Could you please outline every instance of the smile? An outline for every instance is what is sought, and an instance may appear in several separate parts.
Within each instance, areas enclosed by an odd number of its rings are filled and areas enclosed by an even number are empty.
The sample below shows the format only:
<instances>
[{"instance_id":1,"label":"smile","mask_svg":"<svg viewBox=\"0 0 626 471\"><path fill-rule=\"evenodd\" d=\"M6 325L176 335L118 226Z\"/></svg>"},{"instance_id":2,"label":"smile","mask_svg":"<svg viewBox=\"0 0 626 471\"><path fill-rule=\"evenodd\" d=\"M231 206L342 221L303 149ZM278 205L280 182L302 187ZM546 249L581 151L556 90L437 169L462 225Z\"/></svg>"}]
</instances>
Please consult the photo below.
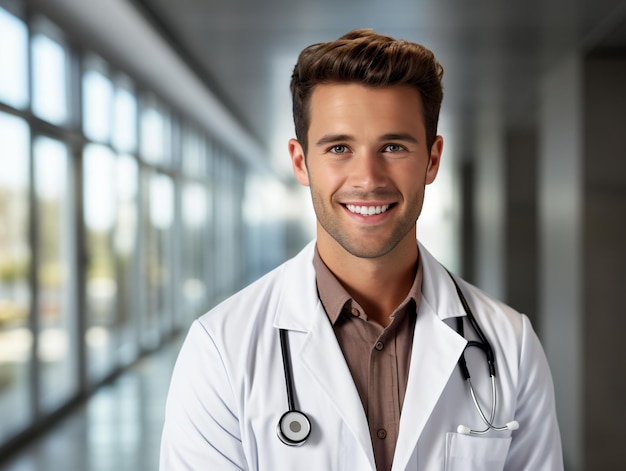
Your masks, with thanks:
<instances>
[{"instance_id":1,"label":"smile","mask_svg":"<svg viewBox=\"0 0 626 471\"><path fill-rule=\"evenodd\" d=\"M346 207L350 212L362 215L363 216L370 216L383 213L387 211L391 207L387 203L386 205L374 206L360 206L349 204L346 205Z\"/></svg>"}]
</instances>

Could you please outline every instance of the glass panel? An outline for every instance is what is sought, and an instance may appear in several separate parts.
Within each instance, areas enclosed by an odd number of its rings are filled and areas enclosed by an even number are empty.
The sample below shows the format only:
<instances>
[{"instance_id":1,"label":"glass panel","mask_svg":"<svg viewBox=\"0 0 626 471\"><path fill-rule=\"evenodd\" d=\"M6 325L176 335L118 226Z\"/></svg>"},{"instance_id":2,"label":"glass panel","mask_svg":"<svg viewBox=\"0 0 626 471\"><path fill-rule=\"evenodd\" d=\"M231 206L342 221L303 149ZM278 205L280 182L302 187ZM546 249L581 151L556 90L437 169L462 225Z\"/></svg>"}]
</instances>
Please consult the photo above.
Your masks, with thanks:
<instances>
[{"instance_id":1,"label":"glass panel","mask_svg":"<svg viewBox=\"0 0 626 471\"><path fill-rule=\"evenodd\" d=\"M130 156L123 155L117 158L117 204L118 222L115 234L115 247L119 268L118 290L119 302L118 329L120 333L120 340L118 358L122 364L127 364L136 359L138 347L137 342L137 314L139 310L137 305L138 281L137 253L138 227L138 165L136 160Z\"/></svg>"},{"instance_id":2,"label":"glass panel","mask_svg":"<svg viewBox=\"0 0 626 471\"><path fill-rule=\"evenodd\" d=\"M235 187L233 179L233 170L232 163L223 155L218 162L218 175L216 183L216 195L219 195L219 202L216 206L215 220L219 222L219 228L216 228L215 237L216 244L215 249L215 262L219 270L215 278L215 282L218 295L231 294L235 283L237 265L240 261L240 256L238 248L236 226L240 211L235 200Z\"/></svg>"},{"instance_id":3,"label":"glass panel","mask_svg":"<svg viewBox=\"0 0 626 471\"><path fill-rule=\"evenodd\" d=\"M38 228L37 246L39 251L37 271L38 297L37 315L39 320L38 343L38 359L40 363L40 396L42 408L46 410L54 409L68 400L78 390L78 373L76 359L77 320L74 302L75 297L73 281L75 244L73 234L73 199L71 189L68 151L64 143L39 136L34 145L34 177L37 206Z\"/></svg>"},{"instance_id":4,"label":"glass panel","mask_svg":"<svg viewBox=\"0 0 626 471\"><path fill-rule=\"evenodd\" d=\"M172 293L172 288L171 284L173 280L172 267L172 242L174 215L174 187L172 179L168 176L163 174L154 174L150 183L150 190L151 206L150 217L152 229L153 241L158 252L157 259L157 264L152 274L152 288L157 294L158 302L156 306L156 312L160 321L160 329L162 333L167 333L171 328L171 319L173 314Z\"/></svg>"},{"instance_id":5,"label":"glass panel","mask_svg":"<svg viewBox=\"0 0 626 471\"><path fill-rule=\"evenodd\" d=\"M182 157L183 155L182 165L183 171L188 175L195 177L202 177L206 175L207 160L206 141L195 133L188 130L183 133L182 150Z\"/></svg>"},{"instance_id":6,"label":"glass panel","mask_svg":"<svg viewBox=\"0 0 626 471\"><path fill-rule=\"evenodd\" d=\"M173 309L171 289L172 277L171 267L172 247L172 234L174 199L173 183L170 177L154 172L146 173L145 180L147 192L142 244L144 249L143 260L146 291L144 324L141 328L145 347L153 347L154 343L159 341L160 336L170 330Z\"/></svg>"},{"instance_id":7,"label":"glass panel","mask_svg":"<svg viewBox=\"0 0 626 471\"><path fill-rule=\"evenodd\" d=\"M142 108L140 122L141 130L141 144L140 153L143 159L150 163L161 164L170 164L172 159L171 152L171 123L168 116L155 104L149 104Z\"/></svg>"},{"instance_id":8,"label":"glass panel","mask_svg":"<svg viewBox=\"0 0 626 471\"><path fill-rule=\"evenodd\" d=\"M183 226L182 236L183 242L181 248L182 265L181 269L182 295L186 320L191 320L204 312L207 308L207 280L205 251L207 251L207 219L209 215L210 206L206 187L196 183L191 183L184 186L182 193L182 204Z\"/></svg>"},{"instance_id":9,"label":"glass panel","mask_svg":"<svg viewBox=\"0 0 626 471\"><path fill-rule=\"evenodd\" d=\"M28 50L28 33L25 24L19 19L0 7L0 72L0 101L8 104L17 108L25 108L28 102L28 78L27 74Z\"/></svg>"},{"instance_id":10,"label":"glass panel","mask_svg":"<svg viewBox=\"0 0 626 471\"><path fill-rule=\"evenodd\" d=\"M83 125L85 134L89 139L101 142L106 142L110 139L111 130L113 89L111 81L101 73L94 70L87 70L83 77Z\"/></svg>"},{"instance_id":11,"label":"glass panel","mask_svg":"<svg viewBox=\"0 0 626 471\"><path fill-rule=\"evenodd\" d=\"M29 282L29 267L31 256L29 242L29 130L25 121L0 112L0 141L2 145L4 159L0 179L0 418L0 442L26 426L31 421L31 387L29 375L32 358L33 337L29 325L29 317L31 306L31 294Z\"/></svg>"},{"instance_id":12,"label":"glass panel","mask_svg":"<svg viewBox=\"0 0 626 471\"><path fill-rule=\"evenodd\" d=\"M32 41L33 79L33 112L41 118L58 125L65 124L68 118L67 73L67 53L63 46L42 34L37 34Z\"/></svg>"},{"instance_id":13,"label":"glass panel","mask_svg":"<svg viewBox=\"0 0 626 471\"><path fill-rule=\"evenodd\" d=\"M90 145L85 148L84 161L84 199L87 250L88 256L86 283L87 325L85 340L87 349L88 377L97 381L110 372L114 366L115 327L117 323L117 283L113 243L116 214L116 159L107 147L96 145Z\"/></svg>"},{"instance_id":14,"label":"glass panel","mask_svg":"<svg viewBox=\"0 0 626 471\"><path fill-rule=\"evenodd\" d=\"M135 97L131 92L124 88L118 87L116 91L114 105L114 117L113 144L119 151L126 152L133 152L136 150L137 128L136 122L137 118L137 105Z\"/></svg>"}]
</instances>

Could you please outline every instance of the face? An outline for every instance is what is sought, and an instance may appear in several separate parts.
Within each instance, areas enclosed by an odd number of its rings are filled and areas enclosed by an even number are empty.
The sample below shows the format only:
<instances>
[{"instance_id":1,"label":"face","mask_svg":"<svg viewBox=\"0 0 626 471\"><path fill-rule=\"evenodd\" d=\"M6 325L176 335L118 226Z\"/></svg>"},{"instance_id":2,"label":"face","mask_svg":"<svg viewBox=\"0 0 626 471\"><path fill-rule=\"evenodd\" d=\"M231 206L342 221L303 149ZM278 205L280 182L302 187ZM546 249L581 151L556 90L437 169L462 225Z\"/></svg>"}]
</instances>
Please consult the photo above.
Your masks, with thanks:
<instances>
[{"instance_id":1,"label":"face","mask_svg":"<svg viewBox=\"0 0 626 471\"><path fill-rule=\"evenodd\" d=\"M316 87L311 97L307 156L297 140L290 140L289 147L295 176L300 183L310 188L318 225L317 243L320 252L339 248L358 258L374 258L383 257L393 251L415 247L416 233L415 225L422 208L425 185L434 181L438 170L443 142L439 135L431 149L427 149L421 97L418 91L408 86L372 88L356 84L323 84Z\"/></svg>"}]
</instances>

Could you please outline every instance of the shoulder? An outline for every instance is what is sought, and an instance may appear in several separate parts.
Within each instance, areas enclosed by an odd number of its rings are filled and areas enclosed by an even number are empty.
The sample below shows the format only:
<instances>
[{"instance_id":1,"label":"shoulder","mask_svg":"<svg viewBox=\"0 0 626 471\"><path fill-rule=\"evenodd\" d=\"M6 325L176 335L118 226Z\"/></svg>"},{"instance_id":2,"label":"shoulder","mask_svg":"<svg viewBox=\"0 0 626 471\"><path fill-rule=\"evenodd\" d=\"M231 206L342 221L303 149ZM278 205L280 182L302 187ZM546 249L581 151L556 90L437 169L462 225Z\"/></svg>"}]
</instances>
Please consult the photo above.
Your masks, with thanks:
<instances>
[{"instance_id":1,"label":"shoulder","mask_svg":"<svg viewBox=\"0 0 626 471\"><path fill-rule=\"evenodd\" d=\"M477 318L484 318L485 322L498 321L511 323L519 327L523 316L513 308L501 301L489 295L479 288L454 274L450 274L447 270L424 246L420 244L420 258L423 268L422 296L428 301L441 319L464 316L465 312L456 290L455 281L460 288L462 294L467 300L470 307Z\"/></svg>"},{"instance_id":2,"label":"shoulder","mask_svg":"<svg viewBox=\"0 0 626 471\"><path fill-rule=\"evenodd\" d=\"M208 334L215 337L217 342L227 342L236 337L239 343L269 328L273 328L275 317L286 297L299 297L298 289L303 290L306 283L299 280L308 279L306 274L312 270L313 247L310 243L299 253L249 285L231 296L200 317L197 322Z\"/></svg>"},{"instance_id":3,"label":"shoulder","mask_svg":"<svg viewBox=\"0 0 626 471\"><path fill-rule=\"evenodd\" d=\"M462 294L481 328L496 348L501 347L508 354L522 355L523 343L530 341L535 334L527 317L502 301L488 294L476 286L454 274L454 279L458 284ZM442 320L466 315L452 279L446 270L424 247L420 246L420 252L424 267L423 294Z\"/></svg>"},{"instance_id":4,"label":"shoulder","mask_svg":"<svg viewBox=\"0 0 626 471\"><path fill-rule=\"evenodd\" d=\"M267 307L278 294L281 286L280 282L282 278L286 265L290 262L285 262L263 276L221 302L199 318L199 323L211 330L215 328L220 324L226 322L232 322L238 324L251 318L252 314L262 313L267 311Z\"/></svg>"},{"instance_id":5,"label":"shoulder","mask_svg":"<svg viewBox=\"0 0 626 471\"><path fill-rule=\"evenodd\" d=\"M505 325L508 325L516 331L522 333L523 329L529 327L524 325L529 322L527 317L508 304L488 294L481 289L462 279L456 278L462 291L467 298L468 302L479 322L489 325L493 325L494 328L501 328Z\"/></svg>"}]
</instances>

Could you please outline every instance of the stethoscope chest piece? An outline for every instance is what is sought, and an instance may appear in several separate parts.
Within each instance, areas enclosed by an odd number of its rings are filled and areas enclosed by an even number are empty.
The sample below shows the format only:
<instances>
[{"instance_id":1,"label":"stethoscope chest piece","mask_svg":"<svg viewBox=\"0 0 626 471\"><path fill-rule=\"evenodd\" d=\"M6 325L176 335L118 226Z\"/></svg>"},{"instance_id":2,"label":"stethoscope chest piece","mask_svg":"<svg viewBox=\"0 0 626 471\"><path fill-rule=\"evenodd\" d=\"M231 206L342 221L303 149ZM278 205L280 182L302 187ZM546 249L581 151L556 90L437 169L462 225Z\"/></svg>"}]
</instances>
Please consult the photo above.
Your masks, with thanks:
<instances>
[{"instance_id":1,"label":"stethoscope chest piece","mask_svg":"<svg viewBox=\"0 0 626 471\"><path fill-rule=\"evenodd\" d=\"M289 410L282 415L277 426L277 434L280 440L287 445L292 446L299 446L303 444L311 433L311 425L309 420L304 413L294 410Z\"/></svg>"}]
</instances>

